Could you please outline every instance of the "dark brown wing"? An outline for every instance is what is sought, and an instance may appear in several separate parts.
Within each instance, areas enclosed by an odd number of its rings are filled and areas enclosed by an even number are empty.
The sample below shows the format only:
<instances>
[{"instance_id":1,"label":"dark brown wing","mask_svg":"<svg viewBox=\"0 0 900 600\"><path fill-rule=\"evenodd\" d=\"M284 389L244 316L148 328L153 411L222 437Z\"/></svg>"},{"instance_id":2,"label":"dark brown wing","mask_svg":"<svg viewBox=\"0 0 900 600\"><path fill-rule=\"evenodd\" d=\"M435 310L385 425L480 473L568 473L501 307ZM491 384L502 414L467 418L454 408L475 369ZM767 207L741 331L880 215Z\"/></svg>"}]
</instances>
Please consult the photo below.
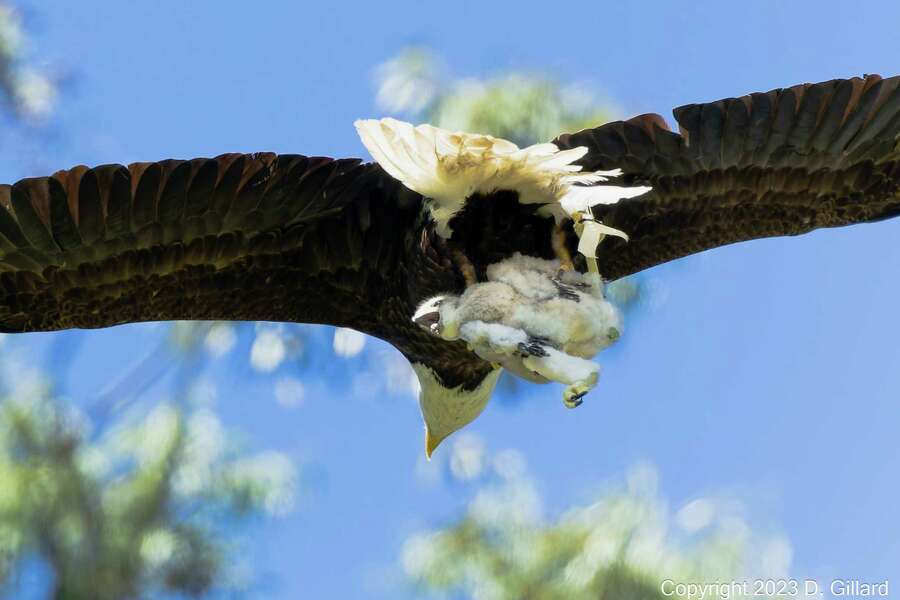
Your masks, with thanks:
<instances>
[{"instance_id":1,"label":"dark brown wing","mask_svg":"<svg viewBox=\"0 0 900 600\"><path fill-rule=\"evenodd\" d=\"M588 170L622 168L629 180L650 182L654 189L646 195L594 210L605 223L629 233L630 243L607 237L599 252L602 273L613 279L690 254L726 244L765 237L802 234L821 227L832 227L880 220L900 215L900 77L872 76L802 85L715 102L684 106L673 111L682 133L672 133L659 115L647 115L560 137L556 142L562 147L587 146L590 150L581 163Z\"/></svg>"},{"instance_id":2,"label":"dark brown wing","mask_svg":"<svg viewBox=\"0 0 900 600\"><path fill-rule=\"evenodd\" d=\"M381 316L366 310L371 290L389 294L398 256L403 250L403 232L411 230L419 211L418 197L413 197L376 166L358 161L271 154L227 154L216 158L74 168L45 177L22 180L11 186L0 186L0 329L9 332L102 327L127 322L180 319L270 320L342 324L370 331Z\"/></svg>"}]
</instances>

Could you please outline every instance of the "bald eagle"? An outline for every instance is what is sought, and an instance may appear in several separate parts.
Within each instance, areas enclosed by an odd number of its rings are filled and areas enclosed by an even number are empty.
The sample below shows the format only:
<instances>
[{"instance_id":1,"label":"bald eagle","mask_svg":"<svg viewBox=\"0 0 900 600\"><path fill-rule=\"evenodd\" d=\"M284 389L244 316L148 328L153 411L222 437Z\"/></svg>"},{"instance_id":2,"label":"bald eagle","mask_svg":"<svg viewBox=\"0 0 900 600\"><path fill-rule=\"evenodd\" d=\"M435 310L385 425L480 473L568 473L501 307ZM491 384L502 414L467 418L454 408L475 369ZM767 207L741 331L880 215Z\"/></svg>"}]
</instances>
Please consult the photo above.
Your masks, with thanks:
<instances>
[{"instance_id":1,"label":"bald eagle","mask_svg":"<svg viewBox=\"0 0 900 600\"><path fill-rule=\"evenodd\" d=\"M900 214L900 79L866 75L681 107L673 111L681 133L673 133L659 115L644 115L561 136L549 143L521 149L504 140L388 121L361 121L357 126L376 163L298 155L228 154L208 158L74 168L0 187L0 330L11 333L104 327L133 322L189 319L278 321L328 324L353 328L390 342L408 358L420 380L428 453L449 434L475 418L487 402L502 366L532 381L563 380L573 406L597 380L588 358L618 335L618 318L603 297L602 283L709 248L756 238L807 233L813 229L884 220Z\"/></svg>"}]
</instances>

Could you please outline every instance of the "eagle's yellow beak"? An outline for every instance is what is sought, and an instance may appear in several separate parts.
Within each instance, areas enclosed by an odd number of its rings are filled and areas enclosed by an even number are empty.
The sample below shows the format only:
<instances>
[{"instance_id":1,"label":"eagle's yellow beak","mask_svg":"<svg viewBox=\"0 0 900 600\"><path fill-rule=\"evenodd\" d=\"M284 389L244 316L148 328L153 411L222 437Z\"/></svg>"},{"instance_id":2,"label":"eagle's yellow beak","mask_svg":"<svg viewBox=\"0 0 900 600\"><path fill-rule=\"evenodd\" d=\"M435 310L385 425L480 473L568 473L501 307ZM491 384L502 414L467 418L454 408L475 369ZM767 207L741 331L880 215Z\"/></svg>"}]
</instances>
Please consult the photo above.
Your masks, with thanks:
<instances>
[{"instance_id":1,"label":"eagle's yellow beak","mask_svg":"<svg viewBox=\"0 0 900 600\"><path fill-rule=\"evenodd\" d=\"M447 436L440 437L434 436L426 426L425 441L425 448L426 458L430 460L433 452Z\"/></svg>"}]
</instances>

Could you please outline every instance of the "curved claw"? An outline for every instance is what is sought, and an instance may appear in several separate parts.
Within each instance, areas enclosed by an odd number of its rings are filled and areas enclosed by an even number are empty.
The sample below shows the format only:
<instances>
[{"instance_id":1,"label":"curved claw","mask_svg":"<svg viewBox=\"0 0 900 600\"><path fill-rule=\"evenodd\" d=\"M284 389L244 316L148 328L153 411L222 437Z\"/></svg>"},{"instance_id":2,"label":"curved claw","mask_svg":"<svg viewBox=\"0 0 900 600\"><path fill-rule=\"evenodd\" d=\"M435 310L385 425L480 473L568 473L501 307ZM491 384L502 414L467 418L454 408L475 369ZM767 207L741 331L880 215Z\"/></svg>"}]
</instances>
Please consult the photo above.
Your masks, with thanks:
<instances>
[{"instance_id":1,"label":"curved claw","mask_svg":"<svg viewBox=\"0 0 900 600\"><path fill-rule=\"evenodd\" d=\"M564 399L564 403L566 408L573 409L579 407L583 402L583 397L587 392Z\"/></svg>"},{"instance_id":2,"label":"curved claw","mask_svg":"<svg viewBox=\"0 0 900 600\"><path fill-rule=\"evenodd\" d=\"M530 337L526 342L518 343L517 348L522 356L545 357L549 355L543 344L546 343L546 340Z\"/></svg>"}]
</instances>

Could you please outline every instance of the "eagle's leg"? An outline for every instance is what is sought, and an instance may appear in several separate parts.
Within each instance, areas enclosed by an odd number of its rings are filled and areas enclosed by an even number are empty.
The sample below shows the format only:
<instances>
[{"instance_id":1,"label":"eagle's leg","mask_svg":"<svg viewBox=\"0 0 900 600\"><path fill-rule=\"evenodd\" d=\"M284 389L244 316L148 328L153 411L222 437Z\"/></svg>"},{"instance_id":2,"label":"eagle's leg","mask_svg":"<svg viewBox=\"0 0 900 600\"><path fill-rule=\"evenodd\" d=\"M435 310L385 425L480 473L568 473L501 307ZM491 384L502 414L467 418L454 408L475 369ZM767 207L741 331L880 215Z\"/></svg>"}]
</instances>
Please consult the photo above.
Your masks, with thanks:
<instances>
[{"instance_id":1,"label":"eagle's leg","mask_svg":"<svg viewBox=\"0 0 900 600\"><path fill-rule=\"evenodd\" d=\"M452 240L443 238L436 236L429 238L423 232L423 244L426 244L429 239L435 244L438 251L446 260L447 256L462 276L467 288L477 283L477 273L475 267L468 257L460 244Z\"/></svg>"},{"instance_id":2,"label":"eagle's leg","mask_svg":"<svg viewBox=\"0 0 900 600\"><path fill-rule=\"evenodd\" d=\"M551 235L551 243L555 256L560 260L560 272L573 271L574 267L572 256L566 245L567 234L561 225L556 223Z\"/></svg>"},{"instance_id":3,"label":"eagle's leg","mask_svg":"<svg viewBox=\"0 0 900 600\"><path fill-rule=\"evenodd\" d=\"M451 257L453 262L462 275L464 279L466 287L472 286L477 283L477 277L475 267L462 250L451 245Z\"/></svg>"}]
</instances>

